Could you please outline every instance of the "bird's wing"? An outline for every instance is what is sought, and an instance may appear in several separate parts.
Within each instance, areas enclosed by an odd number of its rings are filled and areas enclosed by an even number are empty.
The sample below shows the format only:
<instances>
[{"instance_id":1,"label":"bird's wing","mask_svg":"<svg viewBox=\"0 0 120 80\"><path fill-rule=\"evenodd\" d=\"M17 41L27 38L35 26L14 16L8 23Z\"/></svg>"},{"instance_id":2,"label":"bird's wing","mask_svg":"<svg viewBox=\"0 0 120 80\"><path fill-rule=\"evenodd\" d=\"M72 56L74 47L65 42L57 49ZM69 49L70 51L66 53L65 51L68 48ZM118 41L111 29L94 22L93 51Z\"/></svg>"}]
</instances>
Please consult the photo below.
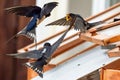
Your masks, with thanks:
<instances>
[{"instance_id":1,"label":"bird's wing","mask_svg":"<svg viewBox=\"0 0 120 80\"><path fill-rule=\"evenodd\" d=\"M31 51L30 51L22 53L11 54L7 54L8 56L12 56L16 58L23 59L32 59L30 58L35 59L37 59L41 57L43 55L40 54L41 50L33 50Z\"/></svg>"},{"instance_id":2,"label":"bird's wing","mask_svg":"<svg viewBox=\"0 0 120 80\"><path fill-rule=\"evenodd\" d=\"M81 16L77 16L79 17L76 17L76 19L74 23L74 25L73 25L75 30L80 30L81 32L84 31L85 27L85 23L83 18Z\"/></svg>"},{"instance_id":3,"label":"bird's wing","mask_svg":"<svg viewBox=\"0 0 120 80\"><path fill-rule=\"evenodd\" d=\"M70 21L66 21L66 17L64 17L62 18L57 20L46 25L47 26L56 25L65 26L66 24L66 26L70 25Z\"/></svg>"},{"instance_id":4,"label":"bird's wing","mask_svg":"<svg viewBox=\"0 0 120 80\"><path fill-rule=\"evenodd\" d=\"M57 6L58 2L49 2L51 3L46 3L43 7L41 11L41 15L40 13L41 18L45 15L49 15L52 10Z\"/></svg>"},{"instance_id":5,"label":"bird's wing","mask_svg":"<svg viewBox=\"0 0 120 80\"><path fill-rule=\"evenodd\" d=\"M61 37L52 45L51 52L49 54L49 58L53 53L59 46L62 42L66 35L70 29L71 28L67 29Z\"/></svg>"},{"instance_id":6,"label":"bird's wing","mask_svg":"<svg viewBox=\"0 0 120 80\"><path fill-rule=\"evenodd\" d=\"M7 8L5 10L9 13L13 13L17 15L29 17L33 17L34 13L38 14L39 13L40 15L41 8L37 6L17 6L13 7Z\"/></svg>"}]
</instances>

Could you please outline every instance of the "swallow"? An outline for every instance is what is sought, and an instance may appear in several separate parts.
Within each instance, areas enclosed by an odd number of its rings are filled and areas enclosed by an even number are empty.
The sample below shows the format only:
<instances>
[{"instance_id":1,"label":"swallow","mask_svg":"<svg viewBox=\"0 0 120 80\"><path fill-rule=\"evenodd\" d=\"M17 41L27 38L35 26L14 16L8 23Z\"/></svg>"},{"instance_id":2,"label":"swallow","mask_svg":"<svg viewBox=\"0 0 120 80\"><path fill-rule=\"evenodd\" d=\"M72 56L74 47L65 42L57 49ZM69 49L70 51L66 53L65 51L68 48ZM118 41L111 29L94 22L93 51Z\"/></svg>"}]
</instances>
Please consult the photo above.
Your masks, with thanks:
<instances>
[{"instance_id":1,"label":"swallow","mask_svg":"<svg viewBox=\"0 0 120 80\"><path fill-rule=\"evenodd\" d=\"M69 29L65 31L63 35L55 42L51 45L49 42L46 42L43 47L44 48L42 48L39 50L34 50L22 53L12 54L8 54L6 55L12 56L16 58L23 59L34 59L37 61L33 62L28 62L24 63L24 65L32 69L36 72L37 72L37 74L41 77L43 77L43 66L47 64L48 64L52 57L52 55L56 50L62 42L67 33L70 29L69 27Z\"/></svg>"},{"instance_id":2,"label":"swallow","mask_svg":"<svg viewBox=\"0 0 120 80\"><path fill-rule=\"evenodd\" d=\"M38 23L39 25L43 20L51 15L51 11L57 6L58 2L52 2L44 4L44 6L42 8L37 6L17 6L4 9L9 13L11 13L21 16L31 17L31 20L30 21L25 28L24 28L20 31L14 36L10 39L10 40L17 36L22 35L23 35L31 39L35 39L34 40L36 39L35 27L36 28Z\"/></svg>"},{"instance_id":3,"label":"swallow","mask_svg":"<svg viewBox=\"0 0 120 80\"><path fill-rule=\"evenodd\" d=\"M103 23L103 21L97 21L98 22L89 23L83 19L83 17L80 16L79 14L70 13L68 14L64 17L59 19L58 20L54 21L46 25L46 26L50 26L50 25L60 25L60 26L62 25L62 26L68 26L68 25L71 25L73 22L74 21L74 25L73 26L75 30L80 30L81 32L83 32L83 33L86 32L89 29L93 27ZM75 21L74 20L75 20Z\"/></svg>"}]
</instances>

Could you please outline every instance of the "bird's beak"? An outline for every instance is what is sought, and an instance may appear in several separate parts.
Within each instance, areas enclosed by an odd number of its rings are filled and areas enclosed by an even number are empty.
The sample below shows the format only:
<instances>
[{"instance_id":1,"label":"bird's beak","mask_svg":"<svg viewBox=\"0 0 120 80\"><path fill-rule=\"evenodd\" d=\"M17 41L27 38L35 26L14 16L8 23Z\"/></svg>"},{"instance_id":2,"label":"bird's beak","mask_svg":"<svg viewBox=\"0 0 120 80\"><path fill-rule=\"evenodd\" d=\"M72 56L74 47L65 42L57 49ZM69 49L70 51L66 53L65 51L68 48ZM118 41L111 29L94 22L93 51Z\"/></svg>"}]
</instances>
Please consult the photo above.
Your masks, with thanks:
<instances>
[{"instance_id":1,"label":"bird's beak","mask_svg":"<svg viewBox=\"0 0 120 80\"><path fill-rule=\"evenodd\" d=\"M71 16L68 14L66 16L66 21L68 21L72 20Z\"/></svg>"},{"instance_id":2,"label":"bird's beak","mask_svg":"<svg viewBox=\"0 0 120 80\"><path fill-rule=\"evenodd\" d=\"M44 16L43 15L42 19L38 19L37 21L37 25L41 23L46 17Z\"/></svg>"}]
</instances>

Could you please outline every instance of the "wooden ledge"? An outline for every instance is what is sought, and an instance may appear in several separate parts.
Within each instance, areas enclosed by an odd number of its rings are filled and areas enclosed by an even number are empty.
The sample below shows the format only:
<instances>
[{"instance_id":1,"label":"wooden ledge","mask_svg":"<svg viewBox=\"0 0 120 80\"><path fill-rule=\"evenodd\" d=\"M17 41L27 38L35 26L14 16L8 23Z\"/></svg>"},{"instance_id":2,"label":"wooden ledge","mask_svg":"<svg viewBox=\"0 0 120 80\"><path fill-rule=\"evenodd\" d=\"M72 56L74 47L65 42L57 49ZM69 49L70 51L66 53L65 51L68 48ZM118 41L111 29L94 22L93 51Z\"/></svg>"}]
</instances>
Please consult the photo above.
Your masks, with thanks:
<instances>
[{"instance_id":1,"label":"wooden ledge","mask_svg":"<svg viewBox=\"0 0 120 80\"><path fill-rule=\"evenodd\" d=\"M30 80L35 77L39 75L36 73L36 72L29 68L27 68L27 80Z\"/></svg>"},{"instance_id":2,"label":"wooden ledge","mask_svg":"<svg viewBox=\"0 0 120 80\"><path fill-rule=\"evenodd\" d=\"M84 40L86 40L100 45L106 45L105 39L108 38L106 39L110 38L108 36L97 34L99 35L94 36L93 37L91 33L83 33L85 34L81 34L80 38Z\"/></svg>"},{"instance_id":3,"label":"wooden ledge","mask_svg":"<svg viewBox=\"0 0 120 80\"><path fill-rule=\"evenodd\" d=\"M116 60L112 62L111 62L108 64L103 66L102 68L105 69L109 69L120 70L120 63L119 65L120 61L120 58Z\"/></svg>"},{"instance_id":4,"label":"wooden ledge","mask_svg":"<svg viewBox=\"0 0 120 80\"><path fill-rule=\"evenodd\" d=\"M108 69L104 69L100 71L100 73L101 75L100 74L101 80L120 80L120 70Z\"/></svg>"},{"instance_id":5,"label":"wooden ledge","mask_svg":"<svg viewBox=\"0 0 120 80\"><path fill-rule=\"evenodd\" d=\"M43 71L44 72L45 72L52 69L56 67L56 64L48 64L44 66Z\"/></svg>"},{"instance_id":6,"label":"wooden ledge","mask_svg":"<svg viewBox=\"0 0 120 80\"><path fill-rule=\"evenodd\" d=\"M115 48L111 50L110 50L107 52L109 57L120 57L120 48L118 47L116 48Z\"/></svg>"},{"instance_id":7,"label":"wooden ledge","mask_svg":"<svg viewBox=\"0 0 120 80\"><path fill-rule=\"evenodd\" d=\"M87 32L85 33L81 33L80 38L84 40L85 40L96 43L97 44L102 45L106 45L110 43L114 43L115 42L120 41L120 34L116 35L111 37L106 35L99 34L95 31L99 31L112 27L116 27L114 26L120 25L120 21L115 21L117 22L110 23L95 29L96 28L91 29Z\"/></svg>"},{"instance_id":8,"label":"wooden ledge","mask_svg":"<svg viewBox=\"0 0 120 80\"><path fill-rule=\"evenodd\" d=\"M120 41L120 34L118 35L112 36L112 37L105 35L99 34L95 36L91 36L93 35L90 33L83 33L85 34L81 34L80 38L84 40L86 40L97 44L102 45L104 46L109 44L112 43Z\"/></svg>"},{"instance_id":9,"label":"wooden ledge","mask_svg":"<svg viewBox=\"0 0 120 80\"><path fill-rule=\"evenodd\" d=\"M120 41L120 34L116 35L105 40L107 44L108 43L112 43Z\"/></svg>"}]
</instances>

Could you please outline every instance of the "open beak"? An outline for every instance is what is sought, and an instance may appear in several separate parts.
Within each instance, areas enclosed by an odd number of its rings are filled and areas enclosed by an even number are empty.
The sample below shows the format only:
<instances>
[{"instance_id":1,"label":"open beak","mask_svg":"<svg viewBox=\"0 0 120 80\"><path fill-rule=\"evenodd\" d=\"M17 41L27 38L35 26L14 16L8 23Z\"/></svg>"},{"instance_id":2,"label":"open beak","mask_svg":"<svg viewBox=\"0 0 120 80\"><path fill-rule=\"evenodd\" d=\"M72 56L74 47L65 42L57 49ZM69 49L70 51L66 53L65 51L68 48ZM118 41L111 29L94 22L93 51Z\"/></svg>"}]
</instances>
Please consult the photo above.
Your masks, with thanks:
<instances>
[{"instance_id":1,"label":"open beak","mask_svg":"<svg viewBox=\"0 0 120 80\"><path fill-rule=\"evenodd\" d=\"M68 14L66 16L66 21L68 21L72 20L71 16Z\"/></svg>"}]
</instances>

